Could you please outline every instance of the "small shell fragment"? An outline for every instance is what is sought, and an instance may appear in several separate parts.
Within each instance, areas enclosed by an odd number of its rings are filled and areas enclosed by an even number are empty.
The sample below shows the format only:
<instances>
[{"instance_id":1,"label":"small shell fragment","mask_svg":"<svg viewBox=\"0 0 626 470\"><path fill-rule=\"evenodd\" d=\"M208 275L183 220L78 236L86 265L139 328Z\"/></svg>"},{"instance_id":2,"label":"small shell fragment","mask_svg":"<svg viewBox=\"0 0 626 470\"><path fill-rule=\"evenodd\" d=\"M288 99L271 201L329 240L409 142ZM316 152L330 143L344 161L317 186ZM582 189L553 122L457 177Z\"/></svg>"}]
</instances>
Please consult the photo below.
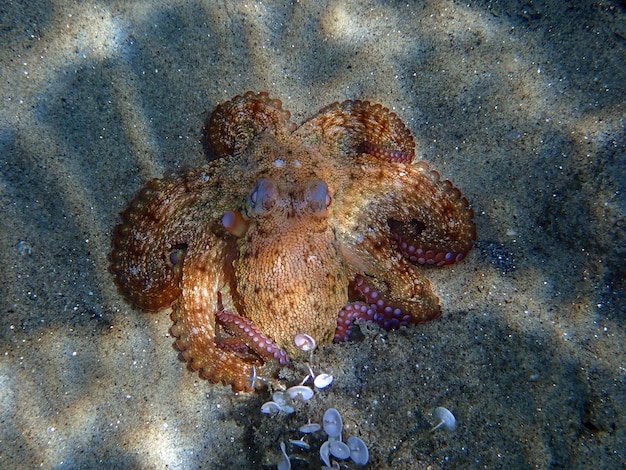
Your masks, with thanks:
<instances>
[{"instance_id":1,"label":"small shell fragment","mask_svg":"<svg viewBox=\"0 0 626 470\"><path fill-rule=\"evenodd\" d=\"M290 405L285 405L281 406L281 411L286 414L289 414L294 413L295 409Z\"/></svg>"},{"instance_id":2,"label":"small shell fragment","mask_svg":"<svg viewBox=\"0 0 626 470\"><path fill-rule=\"evenodd\" d=\"M309 434L317 432L321 429L321 425L320 425L316 423L307 423L309 424L302 425L299 429L299 431L305 434Z\"/></svg>"},{"instance_id":3,"label":"small shell fragment","mask_svg":"<svg viewBox=\"0 0 626 470\"><path fill-rule=\"evenodd\" d=\"M272 397L273 401L280 405L281 406L287 404L286 393L281 391L278 391L273 393Z\"/></svg>"}]
</instances>

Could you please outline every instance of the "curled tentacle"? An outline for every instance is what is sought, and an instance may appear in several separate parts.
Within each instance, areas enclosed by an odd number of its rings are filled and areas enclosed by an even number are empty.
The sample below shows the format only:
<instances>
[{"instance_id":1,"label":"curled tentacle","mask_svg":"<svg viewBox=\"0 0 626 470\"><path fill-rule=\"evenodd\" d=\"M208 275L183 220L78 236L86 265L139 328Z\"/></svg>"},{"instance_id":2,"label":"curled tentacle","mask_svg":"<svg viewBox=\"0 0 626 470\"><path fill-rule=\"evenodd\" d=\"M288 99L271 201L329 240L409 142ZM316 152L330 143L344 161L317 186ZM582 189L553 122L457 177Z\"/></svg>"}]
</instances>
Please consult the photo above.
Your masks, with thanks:
<instances>
[{"instance_id":1,"label":"curled tentacle","mask_svg":"<svg viewBox=\"0 0 626 470\"><path fill-rule=\"evenodd\" d=\"M381 146L368 141L365 141L357 147L360 152L369 154L378 158L395 163L411 163L413 159L413 155L402 151L387 149Z\"/></svg>"},{"instance_id":2,"label":"curled tentacle","mask_svg":"<svg viewBox=\"0 0 626 470\"><path fill-rule=\"evenodd\" d=\"M279 347L269 338L260 331L250 320L230 312L223 310L216 314L217 321L231 333L242 339L247 346L263 358L269 360L273 360L277 362L282 366L289 365L290 359L286 352Z\"/></svg>"},{"instance_id":3,"label":"curled tentacle","mask_svg":"<svg viewBox=\"0 0 626 470\"><path fill-rule=\"evenodd\" d=\"M384 294L367 283L363 276L357 275L353 284L353 289L364 299L347 305L340 311L338 318L337 327L335 334L334 341L339 342L348 340L350 336L352 326L356 320L363 320L375 323L382 328L388 331L412 324L418 323L423 320L418 317L413 315L409 309L400 305L394 305L393 302L385 298Z\"/></svg>"},{"instance_id":4,"label":"curled tentacle","mask_svg":"<svg viewBox=\"0 0 626 470\"><path fill-rule=\"evenodd\" d=\"M476 236L476 228L473 211L469 206L469 202L449 180L440 180L439 173L433 170L423 161L417 167L427 177L422 179L432 185L438 195L437 213L423 210L421 215L417 212L410 218L406 217L402 220L391 218L387 220L389 229L398 249L405 258L416 264L442 266L448 265L462 261L473 246Z\"/></svg>"},{"instance_id":5,"label":"curled tentacle","mask_svg":"<svg viewBox=\"0 0 626 470\"><path fill-rule=\"evenodd\" d=\"M412 224L404 225L392 219L389 224L393 238L397 245L398 249L405 258L416 264L441 266L453 264L462 261L472 246L472 243L458 250L432 249L420 247L416 236L412 236L410 232L406 227Z\"/></svg>"},{"instance_id":6,"label":"curled tentacle","mask_svg":"<svg viewBox=\"0 0 626 470\"><path fill-rule=\"evenodd\" d=\"M239 95L224 103L218 105L211 115L203 130L203 141L207 158L210 161L228 156L245 148L254 137L263 132L268 132L277 136L294 131L295 125L289 121L291 112L282 109L282 102L278 99L271 99L266 92L257 93L250 91L243 95Z\"/></svg>"},{"instance_id":7,"label":"curled tentacle","mask_svg":"<svg viewBox=\"0 0 626 470\"><path fill-rule=\"evenodd\" d=\"M335 152L345 153L354 156L362 152L369 153L374 152L379 153L387 159L393 155L407 163L412 162L415 156L415 143L410 131L396 114L379 104L372 104L368 101L348 100L341 103L334 103L324 108L315 116L304 123L294 132L306 140L320 139L331 149Z\"/></svg>"}]
</instances>

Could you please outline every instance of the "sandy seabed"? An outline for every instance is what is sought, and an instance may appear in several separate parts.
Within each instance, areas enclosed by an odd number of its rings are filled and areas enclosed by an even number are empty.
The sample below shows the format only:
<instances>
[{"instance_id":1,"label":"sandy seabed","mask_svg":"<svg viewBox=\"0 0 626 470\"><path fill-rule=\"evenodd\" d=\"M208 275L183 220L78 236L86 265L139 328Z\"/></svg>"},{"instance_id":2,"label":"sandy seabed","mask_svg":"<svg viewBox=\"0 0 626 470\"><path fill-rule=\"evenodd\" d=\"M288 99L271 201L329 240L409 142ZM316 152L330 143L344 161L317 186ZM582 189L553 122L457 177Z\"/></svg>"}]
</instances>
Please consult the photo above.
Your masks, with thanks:
<instances>
[{"instance_id":1,"label":"sandy seabed","mask_svg":"<svg viewBox=\"0 0 626 470\"><path fill-rule=\"evenodd\" d=\"M7 1L0 8L0 273L0 468L262 468L279 462L279 442L299 438L298 427L334 406L342 413L347 435L358 435L370 446L370 468L622 468L626 460L626 328L624 291L626 274L626 4L622 1L420 1L182 2ZM258 411L268 394L235 396L229 388L200 379L176 359L167 313L145 314L128 303L116 289L107 268L112 233L124 208L148 179L204 164L200 130L209 112L219 103L248 90L265 90L280 99L298 123L332 101L364 99L383 104L401 116L416 137L419 155L462 190L476 212L478 243L464 263L428 274L445 310L441 321L389 333L364 325L354 341L322 348L315 356L316 367L335 376L335 383L288 416L267 417ZM320 468L317 450L323 438L313 436L310 453L288 444L294 468ZM457 416L458 430L430 432L435 406L447 406Z\"/></svg>"}]
</instances>

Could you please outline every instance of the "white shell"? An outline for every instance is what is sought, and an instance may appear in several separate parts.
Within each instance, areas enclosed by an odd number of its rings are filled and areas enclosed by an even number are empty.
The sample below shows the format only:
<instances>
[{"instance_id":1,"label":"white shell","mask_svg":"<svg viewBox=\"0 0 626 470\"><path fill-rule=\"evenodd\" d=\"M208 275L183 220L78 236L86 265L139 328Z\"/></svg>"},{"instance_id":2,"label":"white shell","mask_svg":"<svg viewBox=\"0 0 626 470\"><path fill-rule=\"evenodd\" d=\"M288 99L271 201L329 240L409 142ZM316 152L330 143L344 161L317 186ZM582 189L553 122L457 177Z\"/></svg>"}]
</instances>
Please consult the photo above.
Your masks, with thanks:
<instances>
[{"instance_id":1,"label":"white shell","mask_svg":"<svg viewBox=\"0 0 626 470\"><path fill-rule=\"evenodd\" d=\"M289 442L293 445L300 448L307 450L310 450L310 445L306 442L302 440L298 440L290 439Z\"/></svg>"},{"instance_id":2,"label":"white shell","mask_svg":"<svg viewBox=\"0 0 626 470\"><path fill-rule=\"evenodd\" d=\"M320 425L316 423L310 423L308 424L302 425L299 429L300 432L307 434L318 432L320 429L321 431L321 425Z\"/></svg>"},{"instance_id":3,"label":"white shell","mask_svg":"<svg viewBox=\"0 0 626 470\"><path fill-rule=\"evenodd\" d=\"M291 468L291 464L288 456L286 452L286 447L283 441L280 444L281 451L283 458L284 459L280 461L277 466L277 470L290 470Z\"/></svg>"},{"instance_id":4,"label":"white shell","mask_svg":"<svg viewBox=\"0 0 626 470\"><path fill-rule=\"evenodd\" d=\"M328 467L330 467L330 457L329 442L325 441L321 446L319 451L322 462Z\"/></svg>"},{"instance_id":5,"label":"white shell","mask_svg":"<svg viewBox=\"0 0 626 470\"><path fill-rule=\"evenodd\" d=\"M312 389L305 386L299 385L288 388L286 392L292 400L297 400L308 401L313 397L314 393Z\"/></svg>"},{"instance_id":6,"label":"white shell","mask_svg":"<svg viewBox=\"0 0 626 470\"><path fill-rule=\"evenodd\" d=\"M261 412L265 414L276 414L280 412L281 410L281 406L277 403L273 401L269 401L264 403L261 407Z\"/></svg>"},{"instance_id":7,"label":"white shell","mask_svg":"<svg viewBox=\"0 0 626 470\"><path fill-rule=\"evenodd\" d=\"M334 408L329 408L325 413L323 417L323 427L325 432L331 437L337 437L341 436L343 425L342 419L338 411Z\"/></svg>"},{"instance_id":8,"label":"white shell","mask_svg":"<svg viewBox=\"0 0 626 470\"><path fill-rule=\"evenodd\" d=\"M294 336L294 344L301 350L305 352L313 351L316 347L316 342L314 338L307 334L298 334Z\"/></svg>"},{"instance_id":9,"label":"white shell","mask_svg":"<svg viewBox=\"0 0 626 470\"><path fill-rule=\"evenodd\" d=\"M449 431L454 431L456 428L456 419L452 413L448 409L444 407L437 407L433 414L434 418L439 421L437 425L430 430L433 431L441 427L442 427Z\"/></svg>"},{"instance_id":10,"label":"white shell","mask_svg":"<svg viewBox=\"0 0 626 470\"><path fill-rule=\"evenodd\" d=\"M281 407L281 411L286 414L290 414L294 412L295 410L292 406L288 405L284 405L282 406Z\"/></svg>"},{"instance_id":11,"label":"white shell","mask_svg":"<svg viewBox=\"0 0 626 470\"><path fill-rule=\"evenodd\" d=\"M272 396L273 401L280 405L281 406L285 405L287 402L286 396L285 392L279 391L278 392L274 392Z\"/></svg>"},{"instance_id":12,"label":"white shell","mask_svg":"<svg viewBox=\"0 0 626 470\"><path fill-rule=\"evenodd\" d=\"M342 460L348 459L352 455L349 446L344 443L340 441L331 441L329 444L329 449L331 454L335 457Z\"/></svg>"},{"instance_id":13,"label":"white shell","mask_svg":"<svg viewBox=\"0 0 626 470\"><path fill-rule=\"evenodd\" d=\"M355 464L363 466L367 464L369 460L369 452L367 447L365 443L362 439L353 436L347 439L347 444L350 449L350 458Z\"/></svg>"},{"instance_id":14,"label":"white shell","mask_svg":"<svg viewBox=\"0 0 626 470\"><path fill-rule=\"evenodd\" d=\"M317 375L314 380L314 384L316 388L321 389L328 387L333 381L333 376L328 374L323 373L318 375Z\"/></svg>"}]
</instances>

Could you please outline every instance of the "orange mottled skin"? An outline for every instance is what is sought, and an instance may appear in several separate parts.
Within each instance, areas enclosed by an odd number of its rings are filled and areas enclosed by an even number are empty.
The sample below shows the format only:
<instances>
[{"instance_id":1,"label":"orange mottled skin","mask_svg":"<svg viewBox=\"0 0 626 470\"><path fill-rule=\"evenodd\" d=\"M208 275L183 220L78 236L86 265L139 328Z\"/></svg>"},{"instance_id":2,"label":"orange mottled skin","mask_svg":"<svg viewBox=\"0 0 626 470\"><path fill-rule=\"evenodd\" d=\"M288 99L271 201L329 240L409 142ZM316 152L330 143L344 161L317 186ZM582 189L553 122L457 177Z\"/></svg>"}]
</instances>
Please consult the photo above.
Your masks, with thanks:
<instances>
[{"instance_id":1,"label":"orange mottled skin","mask_svg":"<svg viewBox=\"0 0 626 470\"><path fill-rule=\"evenodd\" d=\"M111 267L117 284L128 299L141 308L154 311L172 307L172 333L184 359L205 378L232 385L234 390L252 390L252 366L273 365L215 319L216 312L224 309L250 319L256 327L293 357L300 352L293 343L294 335L306 332L322 344L332 341L339 311L351 301L360 300L350 284L359 274L384 295L386 302L411 313L415 324L441 316L439 303L424 275L428 268L414 265L401 255L391 233L391 226L417 246L434 253L459 254L459 260L471 249L475 236L473 214L462 194L423 162L414 165L415 143L410 133L397 116L381 106L359 101L331 104L297 128L279 102L262 93L249 92L218 106L205 127L208 164L185 174L148 182L126 211L115 233ZM225 228L221 217L232 211L235 228Z\"/></svg>"}]
</instances>

